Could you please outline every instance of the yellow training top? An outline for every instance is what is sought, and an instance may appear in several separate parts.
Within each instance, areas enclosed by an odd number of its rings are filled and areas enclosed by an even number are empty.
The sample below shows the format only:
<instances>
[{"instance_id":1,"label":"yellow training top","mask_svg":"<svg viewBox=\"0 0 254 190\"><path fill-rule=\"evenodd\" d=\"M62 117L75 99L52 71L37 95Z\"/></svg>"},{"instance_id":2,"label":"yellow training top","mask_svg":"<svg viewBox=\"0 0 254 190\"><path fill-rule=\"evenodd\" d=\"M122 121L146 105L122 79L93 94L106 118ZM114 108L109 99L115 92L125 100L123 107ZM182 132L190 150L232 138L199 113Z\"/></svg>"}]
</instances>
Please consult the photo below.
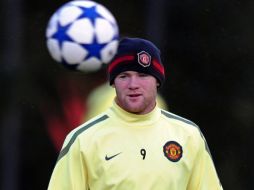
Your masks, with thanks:
<instances>
[{"instance_id":1,"label":"yellow training top","mask_svg":"<svg viewBox=\"0 0 254 190\"><path fill-rule=\"evenodd\" d=\"M144 115L137 115L126 112L115 103L112 107L102 114L87 122L75 129L67 136L50 180L48 189L51 190L222 190L218 177L205 140L197 126L190 121L156 107L152 112Z\"/></svg>"}]
</instances>

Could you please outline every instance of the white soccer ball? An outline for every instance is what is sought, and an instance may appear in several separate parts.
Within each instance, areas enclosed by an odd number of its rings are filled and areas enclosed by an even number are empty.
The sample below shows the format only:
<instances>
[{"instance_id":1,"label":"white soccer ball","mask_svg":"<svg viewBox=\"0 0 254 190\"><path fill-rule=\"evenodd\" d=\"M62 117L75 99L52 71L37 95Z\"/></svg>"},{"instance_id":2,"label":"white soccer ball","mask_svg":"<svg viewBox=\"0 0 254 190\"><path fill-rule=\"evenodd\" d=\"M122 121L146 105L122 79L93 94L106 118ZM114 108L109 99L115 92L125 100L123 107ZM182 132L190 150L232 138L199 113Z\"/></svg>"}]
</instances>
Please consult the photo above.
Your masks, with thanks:
<instances>
[{"instance_id":1,"label":"white soccer ball","mask_svg":"<svg viewBox=\"0 0 254 190\"><path fill-rule=\"evenodd\" d=\"M85 72L90 72L99 70L103 64L109 63L116 53L117 51L119 40L119 29L116 20L110 11L102 5L90 0L75 0L67 3L60 7L51 17L48 23L46 31L47 47L52 58L63 65L67 68L73 70L77 70Z\"/></svg>"}]
</instances>

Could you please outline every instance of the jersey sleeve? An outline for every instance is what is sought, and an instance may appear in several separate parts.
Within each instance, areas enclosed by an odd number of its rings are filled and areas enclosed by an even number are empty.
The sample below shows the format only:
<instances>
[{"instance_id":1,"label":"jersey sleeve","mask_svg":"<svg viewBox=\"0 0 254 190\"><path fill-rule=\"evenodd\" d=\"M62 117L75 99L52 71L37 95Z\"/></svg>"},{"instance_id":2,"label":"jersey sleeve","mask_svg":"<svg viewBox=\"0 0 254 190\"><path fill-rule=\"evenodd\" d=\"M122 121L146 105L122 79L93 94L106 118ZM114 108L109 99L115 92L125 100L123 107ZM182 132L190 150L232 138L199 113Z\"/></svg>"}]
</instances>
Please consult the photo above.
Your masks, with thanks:
<instances>
[{"instance_id":1,"label":"jersey sleeve","mask_svg":"<svg viewBox=\"0 0 254 190\"><path fill-rule=\"evenodd\" d=\"M68 143L63 143L66 144L60 153L56 164L54 169L49 183L48 190L55 190L59 189L64 190L78 190L82 189L87 190L89 189L88 186L87 168L81 151L80 150L79 142L77 138L75 141L71 143L71 141Z\"/></svg>"},{"instance_id":2,"label":"jersey sleeve","mask_svg":"<svg viewBox=\"0 0 254 190\"><path fill-rule=\"evenodd\" d=\"M205 140L204 137L200 138L199 145L198 144L199 150L195 160L195 165L194 165L189 184L187 189L190 190L223 190L214 165L209 149Z\"/></svg>"}]
</instances>

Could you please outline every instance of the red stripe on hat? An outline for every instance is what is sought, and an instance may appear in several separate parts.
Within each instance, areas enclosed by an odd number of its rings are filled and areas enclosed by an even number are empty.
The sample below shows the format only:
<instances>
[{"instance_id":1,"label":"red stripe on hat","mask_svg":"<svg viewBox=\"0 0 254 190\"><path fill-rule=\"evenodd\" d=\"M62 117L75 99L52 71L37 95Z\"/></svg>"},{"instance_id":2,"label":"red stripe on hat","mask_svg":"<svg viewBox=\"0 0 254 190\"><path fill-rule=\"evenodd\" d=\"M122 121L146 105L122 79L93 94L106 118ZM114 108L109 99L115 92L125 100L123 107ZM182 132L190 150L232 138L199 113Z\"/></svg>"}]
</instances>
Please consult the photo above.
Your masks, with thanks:
<instances>
[{"instance_id":1,"label":"red stripe on hat","mask_svg":"<svg viewBox=\"0 0 254 190\"><path fill-rule=\"evenodd\" d=\"M157 60L153 60L152 63L155 68L162 74L165 75L164 70L164 68Z\"/></svg>"},{"instance_id":2,"label":"red stripe on hat","mask_svg":"<svg viewBox=\"0 0 254 190\"><path fill-rule=\"evenodd\" d=\"M109 65L108 70L109 73L112 71L115 66L122 62L126 61L130 61L134 60L135 57L132 55L126 55L128 56L124 56L116 58L113 62Z\"/></svg>"}]
</instances>

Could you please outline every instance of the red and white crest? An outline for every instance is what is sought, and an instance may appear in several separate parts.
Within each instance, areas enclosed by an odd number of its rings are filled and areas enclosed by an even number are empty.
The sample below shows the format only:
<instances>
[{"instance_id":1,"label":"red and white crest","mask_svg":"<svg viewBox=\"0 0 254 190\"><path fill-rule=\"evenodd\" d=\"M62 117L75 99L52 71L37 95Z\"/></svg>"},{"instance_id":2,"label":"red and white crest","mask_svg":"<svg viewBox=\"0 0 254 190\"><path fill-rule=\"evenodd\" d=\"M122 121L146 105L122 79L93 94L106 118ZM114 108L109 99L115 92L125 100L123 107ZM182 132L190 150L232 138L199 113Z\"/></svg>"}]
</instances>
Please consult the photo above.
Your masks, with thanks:
<instances>
[{"instance_id":1,"label":"red and white crest","mask_svg":"<svg viewBox=\"0 0 254 190\"><path fill-rule=\"evenodd\" d=\"M144 51L142 51L137 54L138 56L138 63L144 67L146 67L150 66L151 62L151 56L149 55L150 54Z\"/></svg>"},{"instance_id":2,"label":"red and white crest","mask_svg":"<svg viewBox=\"0 0 254 190\"><path fill-rule=\"evenodd\" d=\"M174 141L170 141L166 143L163 148L164 156L169 160L173 162L177 162L178 161L182 158L183 152L182 146L178 143Z\"/></svg>"}]
</instances>

